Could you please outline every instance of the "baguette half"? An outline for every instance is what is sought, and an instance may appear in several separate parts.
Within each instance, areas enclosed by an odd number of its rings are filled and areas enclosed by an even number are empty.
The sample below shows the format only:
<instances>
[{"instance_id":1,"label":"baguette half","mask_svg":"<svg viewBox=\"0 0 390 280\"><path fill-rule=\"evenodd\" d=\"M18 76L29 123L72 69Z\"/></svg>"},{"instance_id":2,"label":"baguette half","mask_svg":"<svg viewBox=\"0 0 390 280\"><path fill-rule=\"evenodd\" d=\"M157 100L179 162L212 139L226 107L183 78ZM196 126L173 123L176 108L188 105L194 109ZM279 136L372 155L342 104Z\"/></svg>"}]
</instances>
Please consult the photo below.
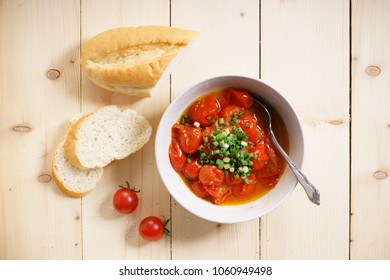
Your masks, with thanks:
<instances>
[{"instance_id":1,"label":"baguette half","mask_svg":"<svg viewBox=\"0 0 390 280\"><path fill-rule=\"evenodd\" d=\"M65 156L73 166L83 170L92 169L105 166L114 160L122 159L139 150L142 146L148 142L152 131L151 127L147 120L142 116L137 114L136 111L129 109L122 111L115 105L105 106L94 112L86 115L82 117L70 128L65 141L64 148Z\"/></svg>"},{"instance_id":2,"label":"baguette half","mask_svg":"<svg viewBox=\"0 0 390 280\"><path fill-rule=\"evenodd\" d=\"M153 93L172 71L176 64L183 58L184 48L188 47L198 34L194 31L166 26L140 26L136 27L125 27L110 29L99 34L87 41L83 47L81 55L81 65L84 72L91 81L102 88L112 91L135 96L144 97L150 97Z\"/></svg>"}]
</instances>

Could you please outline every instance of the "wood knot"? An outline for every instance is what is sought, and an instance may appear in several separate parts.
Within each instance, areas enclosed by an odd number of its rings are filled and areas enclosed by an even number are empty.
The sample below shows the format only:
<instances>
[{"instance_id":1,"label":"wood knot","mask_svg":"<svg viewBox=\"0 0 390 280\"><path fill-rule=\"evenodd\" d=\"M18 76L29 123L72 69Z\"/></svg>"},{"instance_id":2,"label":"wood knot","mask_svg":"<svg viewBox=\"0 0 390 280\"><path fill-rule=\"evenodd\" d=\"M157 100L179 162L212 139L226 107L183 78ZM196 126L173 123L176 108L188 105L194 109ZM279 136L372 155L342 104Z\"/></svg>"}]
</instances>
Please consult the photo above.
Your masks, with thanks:
<instances>
[{"instance_id":1,"label":"wood knot","mask_svg":"<svg viewBox=\"0 0 390 280\"><path fill-rule=\"evenodd\" d=\"M333 120L328 120L327 122L332 125L341 125L345 122L341 119L335 119Z\"/></svg>"},{"instance_id":2,"label":"wood knot","mask_svg":"<svg viewBox=\"0 0 390 280\"><path fill-rule=\"evenodd\" d=\"M12 129L13 130L17 132L27 133L31 131L33 129L29 126L25 125L15 125L17 126L13 126Z\"/></svg>"},{"instance_id":3,"label":"wood knot","mask_svg":"<svg viewBox=\"0 0 390 280\"><path fill-rule=\"evenodd\" d=\"M51 80L55 80L59 78L61 73L60 72L59 70L55 69L49 69L46 74L47 78Z\"/></svg>"},{"instance_id":4,"label":"wood knot","mask_svg":"<svg viewBox=\"0 0 390 280\"><path fill-rule=\"evenodd\" d=\"M374 172L373 177L378 180L382 180L386 179L388 175L386 171L381 170L377 170L379 171Z\"/></svg>"},{"instance_id":5,"label":"wood knot","mask_svg":"<svg viewBox=\"0 0 390 280\"><path fill-rule=\"evenodd\" d=\"M240 15L242 17L243 17L247 14L245 12L241 12Z\"/></svg>"},{"instance_id":6,"label":"wood knot","mask_svg":"<svg viewBox=\"0 0 390 280\"><path fill-rule=\"evenodd\" d=\"M378 76L381 72L381 69L377 66L368 66L365 70L366 74L370 76L374 77Z\"/></svg>"},{"instance_id":7,"label":"wood knot","mask_svg":"<svg viewBox=\"0 0 390 280\"><path fill-rule=\"evenodd\" d=\"M80 218L81 217L77 216L75 218L76 221L80 220Z\"/></svg>"},{"instance_id":8,"label":"wood knot","mask_svg":"<svg viewBox=\"0 0 390 280\"><path fill-rule=\"evenodd\" d=\"M51 175L47 174L41 174L40 176L39 174L38 181L42 183L47 183L51 181L52 179Z\"/></svg>"},{"instance_id":9,"label":"wood knot","mask_svg":"<svg viewBox=\"0 0 390 280\"><path fill-rule=\"evenodd\" d=\"M74 62L75 64L75 58L74 60L73 58L68 61L73 64Z\"/></svg>"}]
</instances>

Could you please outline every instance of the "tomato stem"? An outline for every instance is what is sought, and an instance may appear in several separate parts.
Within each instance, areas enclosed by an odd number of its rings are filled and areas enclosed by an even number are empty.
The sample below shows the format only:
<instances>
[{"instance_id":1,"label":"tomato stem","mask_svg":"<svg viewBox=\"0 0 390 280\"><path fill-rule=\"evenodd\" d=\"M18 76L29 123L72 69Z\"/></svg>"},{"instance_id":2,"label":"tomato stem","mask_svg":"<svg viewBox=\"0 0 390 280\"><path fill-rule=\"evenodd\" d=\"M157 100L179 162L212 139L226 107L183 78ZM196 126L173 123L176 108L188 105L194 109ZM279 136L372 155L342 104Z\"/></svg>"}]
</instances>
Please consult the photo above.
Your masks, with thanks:
<instances>
[{"instance_id":1,"label":"tomato stem","mask_svg":"<svg viewBox=\"0 0 390 280\"><path fill-rule=\"evenodd\" d=\"M141 190L136 190L133 186L132 188L127 180L126 182L126 186L120 185L119 186L119 187L124 189L128 189L134 192L139 193L140 191Z\"/></svg>"},{"instance_id":2,"label":"tomato stem","mask_svg":"<svg viewBox=\"0 0 390 280\"><path fill-rule=\"evenodd\" d=\"M163 217L163 221L164 233L165 236L172 237L172 235L170 231L167 227L167 226L171 219L169 218L170 219L165 219L165 217Z\"/></svg>"}]
</instances>

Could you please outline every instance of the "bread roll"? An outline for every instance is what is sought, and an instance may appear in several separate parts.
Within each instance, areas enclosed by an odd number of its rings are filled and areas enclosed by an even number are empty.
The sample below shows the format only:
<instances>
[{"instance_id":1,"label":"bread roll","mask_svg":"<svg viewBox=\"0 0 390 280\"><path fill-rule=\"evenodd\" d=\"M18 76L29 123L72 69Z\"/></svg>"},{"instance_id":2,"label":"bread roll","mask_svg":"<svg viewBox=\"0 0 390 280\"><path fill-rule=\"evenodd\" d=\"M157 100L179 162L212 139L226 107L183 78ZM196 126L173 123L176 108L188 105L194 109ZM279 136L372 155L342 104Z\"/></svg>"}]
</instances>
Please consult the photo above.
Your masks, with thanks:
<instances>
[{"instance_id":1,"label":"bread roll","mask_svg":"<svg viewBox=\"0 0 390 280\"><path fill-rule=\"evenodd\" d=\"M101 33L90 39L83 47L81 57L81 64L83 70L90 80L100 87L112 91L142 97L150 97L153 93L166 78L170 73L175 64L180 61L179 53L184 54L183 49L188 47L198 33L194 31L187 30L165 26L140 26L138 27L127 27L111 29Z\"/></svg>"}]
</instances>

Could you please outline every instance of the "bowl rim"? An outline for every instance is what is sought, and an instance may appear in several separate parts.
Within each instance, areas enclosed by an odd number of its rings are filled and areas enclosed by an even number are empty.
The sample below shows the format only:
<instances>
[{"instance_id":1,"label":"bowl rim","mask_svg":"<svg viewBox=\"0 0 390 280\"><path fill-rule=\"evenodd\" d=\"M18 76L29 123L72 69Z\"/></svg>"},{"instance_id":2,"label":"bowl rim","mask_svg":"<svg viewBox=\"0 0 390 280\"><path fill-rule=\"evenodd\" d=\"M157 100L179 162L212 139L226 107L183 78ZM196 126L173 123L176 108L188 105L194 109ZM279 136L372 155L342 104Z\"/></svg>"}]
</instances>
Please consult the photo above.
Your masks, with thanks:
<instances>
[{"instance_id":1,"label":"bowl rim","mask_svg":"<svg viewBox=\"0 0 390 280\"><path fill-rule=\"evenodd\" d=\"M300 158L300 162L295 162L298 168L302 167L304 156L304 141L302 128L300 120L294 109L285 97L272 87L260 79L239 75L222 75L201 80L188 87L177 96L167 107L162 116L158 125L155 137L155 156L157 168L161 179L165 187L169 193L181 206L194 215L211 222L227 224L234 224L253 220L262 217L280 206L291 194L295 189L298 181L294 176L293 182L289 190L284 195L284 196L261 213L250 211L254 204L260 200L267 201L267 195L275 189L273 189L265 195L251 202L237 205L215 205L195 196L176 173L175 179L163 174L166 163L170 166L167 147L165 146L166 150L165 157L161 145L161 137L167 138L167 134L166 130L162 131L168 115L174 107L183 102L183 99L187 100L186 105L187 107L198 98L207 92L207 90L192 97L188 97L191 91L206 84L212 85L217 81L235 79L250 81L253 83L260 83L260 85L277 94L277 98L288 107L295 119L295 123L301 148ZM233 211L239 211L245 208L248 213L245 217L231 218L228 219L221 213ZM199 206L203 208L205 213L211 213L208 211L215 211L220 212L216 215L200 215L198 210ZM182 191L181 189L174 190L172 186L173 183L185 186ZM192 202L196 204L196 206L184 204L184 198L188 198ZM284 172L289 172L292 174L287 165ZM188 196L188 192L192 195L192 199ZM169 134L169 143L171 138ZM176 172L171 168L174 173Z\"/></svg>"}]
</instances>

